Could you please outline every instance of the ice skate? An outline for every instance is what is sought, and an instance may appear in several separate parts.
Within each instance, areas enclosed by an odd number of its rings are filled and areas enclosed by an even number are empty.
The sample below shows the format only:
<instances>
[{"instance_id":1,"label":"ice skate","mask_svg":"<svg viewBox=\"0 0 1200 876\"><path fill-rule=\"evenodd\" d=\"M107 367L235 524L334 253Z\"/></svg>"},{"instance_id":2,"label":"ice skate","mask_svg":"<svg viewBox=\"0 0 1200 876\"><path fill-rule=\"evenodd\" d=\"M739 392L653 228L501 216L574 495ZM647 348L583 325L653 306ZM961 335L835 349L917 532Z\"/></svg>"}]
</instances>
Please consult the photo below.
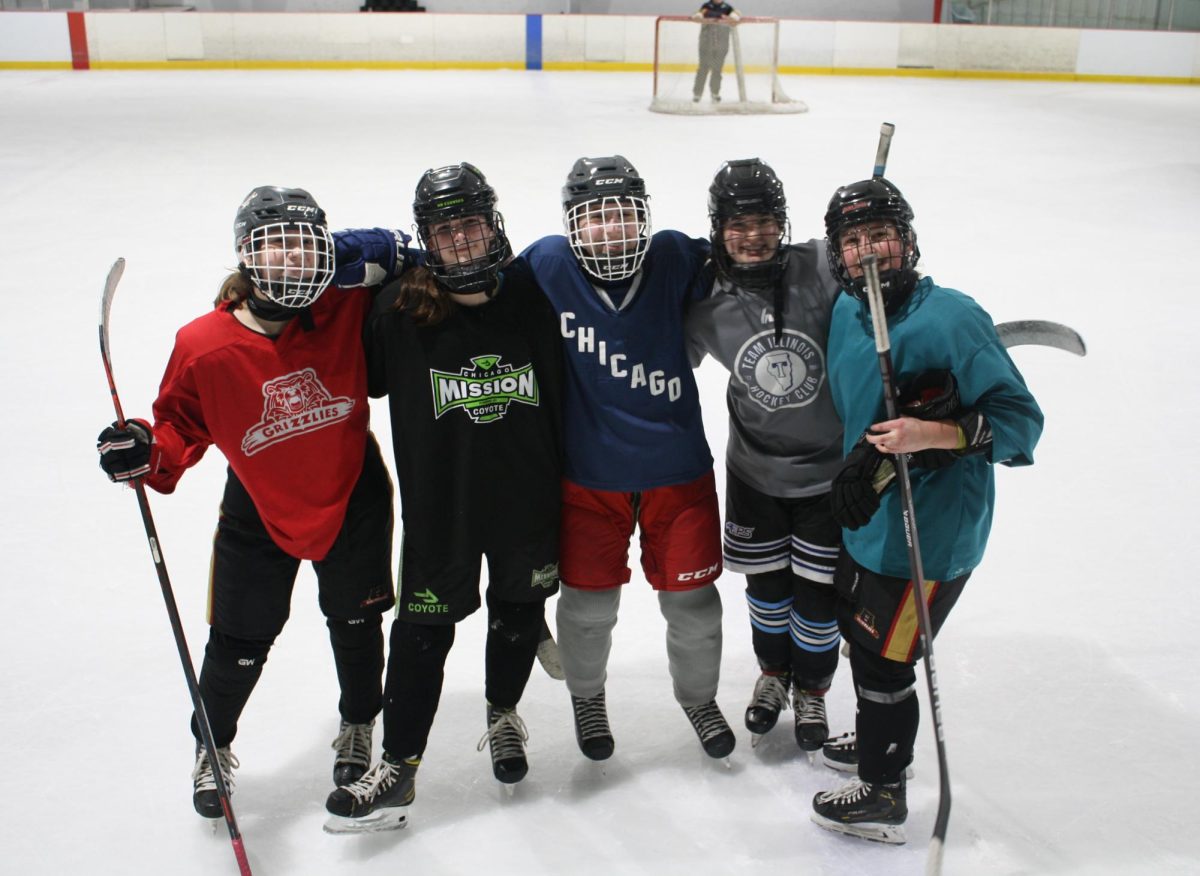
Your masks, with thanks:
<instances>
[{"instance_id":1,"label":"ice skate","mask_svg":"<svg viewBox=\"0 0 1200 876\"><path fill-rule=\"evenodd\" d=\"M420 757L411 757L399 762L385 752L379 762L356 782L336 789L327 797L326 808L330 815L323 827L326 832L334 834L366 833L400 829L407 826L409 808L415 797L415 775L420 763Z\"/></svg>"},{"instance_id":2,"label":"ice skate","mask_svg":"<svg viewBox=\"0 0 1200 876\"><path fill-rule=\"evenodd\" d=\"M338 735L330 746L336 751L333 769L333 781L336 787L342 787L358 781L367 771L371 764L372 738L374 721L363 724L351 724L342 719Z\"/></svg>"},{"instance_id":3,"label":"ice skate","mask_svg":"<svg viewBox=\"0 0 1200 876\"><path fill-rule=\"evenodd\" d=\"M582 753L591 760L600 761L608 759L613 753L615 745L608 720L606 706L605 691L601 690L599 694L586 698L571 696L577 743Z\"/></svg>"},{"instance_id":4,"label":"ice skate","mask_svg":"<svg viewBox=\"0 0 1200 876\"><path fill-rule=\"evenodd\" d=\"M863 782L857 776L838 790L818 793L813 800L812 822L826 829L878 842L901 844L907 842L903 825L907 816L905 782L902 777L898 782L887 784Z\"/></svg>"},{"instance_id":5,"label":"ice skate","mask_svg":"<svg viewBox=\"0 0 1200 876\"><path fill-rule=\"evenodd\" d=\"M752 747L756 747L764 734L768 732L776 725L780 712L788 707L788 692L790 685L789 674L764 671L756 682L751 702L745 711L745 725L752 735L751 740Z\"/></svg>"},{"instance_id":6,"label":"ice skate","mask_svg":"<svg viewBox=\"0 0 1200 876\"><path fill-rule=\"evenodd\" d=\"M858 763L856 732L846 732L825 742L822 748L822 760L824 765L838 771L857 773Z\"/></svg>"},{"instance_id":7,"label":"ice skate","mask_svg":"<svg viewBox=\"0 0 1200 876\"><path fill-rule=\"evenodd\" d=\"M725 765L729 766L728 758L734 749L736 743L736 739L715 701L711 700L706 703L691 707L683 707L685 714L691 723L707 755L716 759L725 759Z\"/></svg>"},{"instance_id":8,"label":"ice skate","mask_svg":"<svg viewBox=\"0 0 1200 876\"><path fill-rule=\"evenodd\" d=\"M822 758L824 765L838 771L857 773L858 767L858 757L856 737L856 732L848 732L828 740L822 748ZM914 775L912 767L908 765L905 770L905 779L912 779Z\"/></svg>"},{"instance_id":9,"label":"ice skate","mask_svg":"<svg viewBox=\"0 0 1200 876\"><path fill-rule=\"evenodd\" d=\"M793 691L793 704L795 724L794 732L796 741L799 747L808 754L810 763L814 763L817 755L828 738L828 728L824 693L819 694L796 688Z\"/></svg>"},{"instance_id":10,"label":"ice skate","mask_svg":"<svg viewBox=\"0 0 1200 876\"><path fill-rule=\"evenodd\" d=\"M501 709L488 703L487 708L488 728L478 743L477 750L482 751L485 745L489 745L494 777L503 784L510 797L513 792L513 786L524 778L528 771L525 743L528 739L528 733L524 723L514 708Z\"/></svg>"},{"instance_id":11,"label":"ice skate","mask_svg":"<svg viewBox=\"0 0 1200 876\"><path fill-rule=\"evenodd\" d=\"M212 766L206 748L201 744L196 747L196 762L192 773L193 783L193 804L196 812L205 818L216 819L223 817L223 811ZM233 770L239 766L239 762L228 747L217 748L217 758L221 771L221 776L228 794L231 798L234 791Z\"/></svg>"}]
</instances>

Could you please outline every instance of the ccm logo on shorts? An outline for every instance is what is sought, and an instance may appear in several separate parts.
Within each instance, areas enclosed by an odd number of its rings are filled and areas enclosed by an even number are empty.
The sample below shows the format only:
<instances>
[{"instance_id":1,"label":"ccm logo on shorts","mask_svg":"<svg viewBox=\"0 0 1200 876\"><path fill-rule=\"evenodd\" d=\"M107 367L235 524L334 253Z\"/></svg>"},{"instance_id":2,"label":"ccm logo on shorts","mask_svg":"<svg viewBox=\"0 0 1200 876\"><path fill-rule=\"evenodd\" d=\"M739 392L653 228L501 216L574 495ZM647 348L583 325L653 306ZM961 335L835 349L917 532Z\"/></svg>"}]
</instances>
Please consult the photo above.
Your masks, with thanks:
<instances>
[{"instance_id":1,"label":"ccm logo on shorts","mask_svg":"<svg viewBox=\"0 0 1200 876\"><path fill-rule=\"evenodd\" d=\"M682 582L696 580L701 580L718 572L720 568L720 562L704 569L688 572L680 573L675 580Z\"/></svg>"}]
</instances>

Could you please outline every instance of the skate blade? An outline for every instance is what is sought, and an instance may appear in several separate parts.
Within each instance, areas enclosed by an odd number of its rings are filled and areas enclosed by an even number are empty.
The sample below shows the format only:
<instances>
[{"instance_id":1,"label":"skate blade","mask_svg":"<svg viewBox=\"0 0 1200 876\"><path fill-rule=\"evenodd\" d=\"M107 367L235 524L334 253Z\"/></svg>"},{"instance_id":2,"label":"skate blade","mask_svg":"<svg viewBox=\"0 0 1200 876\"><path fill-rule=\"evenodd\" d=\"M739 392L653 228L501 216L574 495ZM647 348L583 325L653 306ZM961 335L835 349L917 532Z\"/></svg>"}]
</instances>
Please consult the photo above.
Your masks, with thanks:
<instances>
[{"instance_id":1,"label":"skate blade","mask_svg":"<svg viewBox=\"0 0 1200 876\"><path fill-rule=\"evenodd\" d=\"M515 795L516 785L518 783L507 783L499 782L500 786L505 794L506 798L511 799Z\"/></svg>"},{"instance_id":2,"label":"skate blade","mask_svg":"<svg viewBox=\"0 0 1200 876\"><path fill-rule=\"evenodd\" d=\"M334 815L330 815L322 827L326 833L338 835L361 834L397 830L407 827L408 821L407 807L392 807L358 818L353 818Z\"/></svg>"},{"instance_id":3,"label":"skate blade","mask_svg":"<svg viewBox=\"0 0 1200 876\"><path fill-rule=\"evenodd\" d=\"M833 760L822 754L823 765L836 771L857 774L857 763L849 763Z\"/></svg>"},{"instance_id":4,"label":"skate blade","mask_svg":"<svg viewBox=\"0 0 1200 876\"><path fill-rule=\"evenodd\" d=\"M756 749L763 738L765 734L761 734L751 733L751 743L752 749Z\"/></svg>"},{"instance_id":5,"label":"skate blade","mask_svg":"<svg viewBox=\"0 0 1200 876\"><path fill-rule=\"evenodd\" d=\"M826 818L814 812L811 816L811 820L819 826L827 830L871 841L889 844L906 844L906 836L903 825L893 825L867 822L851 824L843 823Z\"/></svg>"},{"instance_id":6,"label":"skate blade","mask_svg":"<svg viewBox=\"0 0 1200 876\"><path fill-rule=\"evenodd\" d=\"M806 751L807 758L810 766L814 766L816 762L818 751Z\"/></svg>"},{"instance_id":7,"label":"skate blade","mask_svg":"<svg viewBox=\"0 0 1200 876\"><path fill-rule=\"evenodd\" d=\"M836 771L852 774L857 774L858 768L858 764L833 760L822 754L822 759L823 765ZM905 768L905 776L906 780L912 780L915 774L911 765Z\"/></svg>"}]
</instances>

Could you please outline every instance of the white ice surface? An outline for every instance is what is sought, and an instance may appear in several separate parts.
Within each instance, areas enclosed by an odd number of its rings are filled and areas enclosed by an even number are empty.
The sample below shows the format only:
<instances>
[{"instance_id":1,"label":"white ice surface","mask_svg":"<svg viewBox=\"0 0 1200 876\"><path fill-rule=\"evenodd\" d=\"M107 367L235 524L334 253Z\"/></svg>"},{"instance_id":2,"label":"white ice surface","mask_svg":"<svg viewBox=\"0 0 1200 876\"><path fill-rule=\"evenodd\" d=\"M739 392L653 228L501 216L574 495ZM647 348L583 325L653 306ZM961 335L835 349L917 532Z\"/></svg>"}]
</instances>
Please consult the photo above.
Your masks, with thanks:
<instances>
[{"instance_id":1,"label":"white ice surface","mask_svg":"<svg viewBox=\"0 0 1200 876\"><path fill-rule=\"evenodd\" d=\"M576 156L624 152L648 179L656 227L706 234L706 186L722 159L761 155L786 181L795 238L820 235L824 205L835 186L869 174L879 122L897 123L889 173L914 203L927 272L977 298L997 320L1043 318L1072 323L1090 344L1087 359L1027 347L1013 352L1048 417L1035 468L998 472L998 508L989 551L936 645L954 801L944 867L948 874L1200 873L1200 838L1194 825L1200 717L1195 645L1200 616L1195 555L1198 404L1195 253L1200 243L1200 90L1189 87L900 79L790 78L785 88L812 108L805 116L685 118L650 114L647 75L490 72L0 72L1 377L7 418L1 458L4 588L0 633L0 873L22 874L236 873L224 826L214 832L191 811L189 701L132 493L107 483L96 466L93 436L113 418L95 339L102 279L117 255L129 261L113 310L112 351L126 413L147 416L176 328L205 310L232 259L230 226L237 201L257 183L308 187L338 226L409 225L412 187L428 166L475 161L496 185L514 246L559 229L558 188ZM338 692L309 570L298 579L292 614L240 725L236 810L255 874L530 874L921 873L936 805L937 774L925 692L906 847L879 847L822 832L808 821L811 796L842 778L803 759L785 721L753 752L740 718L756 675L739 575L724 575L725 649L719 701L740 736L730 771L704 757L671 694L657 604L639 573L625 592L607 686L618 751L603 773L576 751L566 690L536 669L520 709L530 728L531 775L507 800L475 745L483 729L482 616L461 625L408 831L362 838L322 833ZM151 499L193 655L202 654L208 548L224 470L215 451L170 496ZM723 492L724 376L710 361L700 371L706 420ZM849 728L854 705L845 664L830 696L833 731ZM388 433L386 408L375 407L375 429Z\"/></svg>"}]
</instances>

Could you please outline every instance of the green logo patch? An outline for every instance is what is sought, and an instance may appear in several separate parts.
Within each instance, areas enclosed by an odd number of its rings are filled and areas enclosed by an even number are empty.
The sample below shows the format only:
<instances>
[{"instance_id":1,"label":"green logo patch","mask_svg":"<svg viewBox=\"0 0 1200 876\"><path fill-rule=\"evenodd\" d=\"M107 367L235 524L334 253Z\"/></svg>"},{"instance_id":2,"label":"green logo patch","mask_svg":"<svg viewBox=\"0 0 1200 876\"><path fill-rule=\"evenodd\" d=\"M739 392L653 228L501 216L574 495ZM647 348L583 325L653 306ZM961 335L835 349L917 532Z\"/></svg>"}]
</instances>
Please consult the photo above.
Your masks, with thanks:
<instances>
[{"instance_id":1,"label":"green logo patch","mask_svg":"<svg viewBox=\"0 0 1200 876\"><path fill-rule=\"evenodd\" d=\"M412 593L413 597L422 601L418 602L411 601L407 603L406 608L410 613L435 614L449 613L449 607L441 603L438 597L427 587L424 591Z\"/></svg>"},{"instance_id":2,"label":"green logo patch","mask_svg":"<svg viewBox=\"0 0 1200 876\"><path fill-rule=\"evenodd\" d=\"M502 419L513 402L538 406L540 396L539 389L531 363L518 367L501 363L502 356L486 355L471 358L471 365L461 369L459 373L442 372L434 369L430 370L432 384L435 419L456 408L462 408L475 423L486 423Z\"/></svg>"},{"instance_id":3,"label":"green logo patch","mask_svg":"<svg viewBox=\"0 0 1200 876\"><path fill-rule=\"evenodd\" d=\"M553 587L557 584L559 577L558 563L551 563L539 569L533 569L531 577L531 586L549 589Z\"/></svg>"}]
</instances>

